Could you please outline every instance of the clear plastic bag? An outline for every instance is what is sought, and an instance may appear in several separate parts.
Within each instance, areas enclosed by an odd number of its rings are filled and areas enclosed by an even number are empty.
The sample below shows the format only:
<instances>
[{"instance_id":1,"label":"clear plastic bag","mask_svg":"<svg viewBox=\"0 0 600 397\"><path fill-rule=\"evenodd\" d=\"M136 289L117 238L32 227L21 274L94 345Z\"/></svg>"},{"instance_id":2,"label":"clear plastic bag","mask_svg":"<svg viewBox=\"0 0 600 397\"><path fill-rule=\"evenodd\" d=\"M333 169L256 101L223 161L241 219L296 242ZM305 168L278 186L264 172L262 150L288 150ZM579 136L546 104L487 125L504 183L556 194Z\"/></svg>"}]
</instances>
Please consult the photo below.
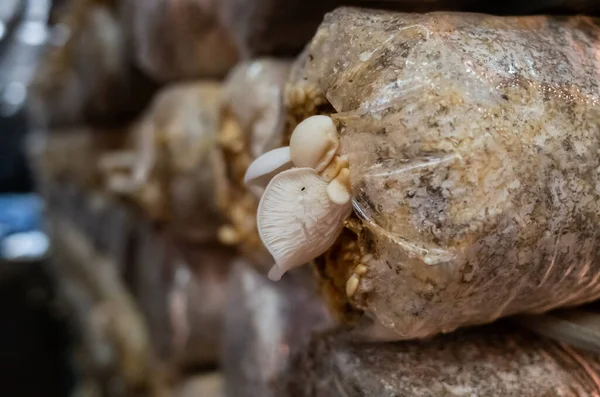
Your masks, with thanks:
<instances>
[{"instance_id":1,"label":"clear plastic bag","mask_svg":"<svg viewBox=\"0 0 600 397\"><path fill-rule=\"evenodd\" d=\"M223 166L223 172L216 177L216 187L217 201L221 210L228 217L228 223L220 235L222 242L236 245L244 257L260 268L267 269L273 265L273 259L264 248L258 235L255 219L259 196L252 193L244 183L244 175L250 163L260 155L283 144L286 121L282 98L285 83L289 73L291 62L266 58L241 63L232 70L225 81L220 109L219 149L217 153Z\"/></svg>"},{"instance_id":2,"label":"clear plastic bag","mask_svg":"<svg viewBox=\"0 0 600 397\"><path fill-rule=\"evenodd\" d=\"M317 262L331 289L344 297L343 286L357 264L364 264L368 270L360 279L358 290L349 300L357 308L402 339L424 337L470 324L485 323L517 312L542 312L556 307L574 305L600 298L597 224L600 216L599 109L598 105L600 64L597 54L599 30L594 20L586 17L559 18L543 17L505 18L474 14L433 13L423 15L341 8L329 14L296 65L289 89L311 91L315 103L330 105L342 142L342 152L349 156L355 217L347 222L349 229L330 252ZM307 106L291 101L289 113L304 116Z\"/></svg>"}]
</instances>

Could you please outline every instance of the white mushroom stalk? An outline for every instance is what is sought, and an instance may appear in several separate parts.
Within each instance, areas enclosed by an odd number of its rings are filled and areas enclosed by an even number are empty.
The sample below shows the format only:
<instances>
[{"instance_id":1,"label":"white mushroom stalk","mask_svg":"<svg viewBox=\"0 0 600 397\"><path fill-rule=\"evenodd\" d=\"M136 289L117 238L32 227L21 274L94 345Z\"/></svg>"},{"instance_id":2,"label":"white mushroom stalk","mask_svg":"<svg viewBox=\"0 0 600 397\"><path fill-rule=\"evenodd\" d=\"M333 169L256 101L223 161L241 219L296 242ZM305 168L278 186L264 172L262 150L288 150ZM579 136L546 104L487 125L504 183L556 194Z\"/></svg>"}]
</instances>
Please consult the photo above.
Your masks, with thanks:
<instances>
[{"instance_id":1,"label":"white mushroom stalk","mask_svg":"<svg viewBox=\"0 0 600 397\"><path fill-rule=\"evenodd\" d=\"M328 116L312 116L298 125L292 134L289 147L281 148L268 152L256 159L249 167L245 177L245 184L266 186L257 211L257 226L262 241L275 260L275 265L269 273L269 279L279 280L286 271L309 262L329 249L342 231L344 222L351 212L350 179L347 159L339 153L340 144L334 122Z\"/></svg>"},{"instance_id":2,"label":"white mushroom stalk","mask_svg":"<svg viewBox=\"0 0 600 397\"><path fill-rule=\"evenodd\" d=\"M248 185L255 185L265 187L274 176L283 171L292 167L290 148L289 146L272 150L259 157L260 161L254 161L248 168L245 175L244 182Z\"/></svg>"}]
</instances>

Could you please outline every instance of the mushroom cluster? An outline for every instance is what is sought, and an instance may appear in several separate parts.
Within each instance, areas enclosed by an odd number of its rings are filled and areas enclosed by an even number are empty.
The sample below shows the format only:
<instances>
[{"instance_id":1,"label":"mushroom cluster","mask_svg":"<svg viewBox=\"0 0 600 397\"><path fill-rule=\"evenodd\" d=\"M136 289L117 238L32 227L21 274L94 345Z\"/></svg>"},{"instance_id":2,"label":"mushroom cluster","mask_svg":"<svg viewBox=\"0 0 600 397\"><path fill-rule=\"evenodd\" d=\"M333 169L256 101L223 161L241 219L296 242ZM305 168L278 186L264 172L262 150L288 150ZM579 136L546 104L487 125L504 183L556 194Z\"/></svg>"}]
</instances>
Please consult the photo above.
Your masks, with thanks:
<instances>
[{"instance_id":1,"label":"mushroom cluster","mask_svg":"<svg viewBox=\"0 0 600 397\"><path fill-rule=\"evenodd\" d=\"M320 115L310 117L300 123L292 133L289 146L270 151L257 158L249 167L245 176L245 183L253 187L264 188L257 211L257 225L261 240L275 260L275 264L269 273L270 280L279 280L286 271L309 262L326 251L335 241L343 229L344 222L351 212L350 180L347 157L339 153L340 145L335 125L330 117Z\"/></svg>"}]
</instances>

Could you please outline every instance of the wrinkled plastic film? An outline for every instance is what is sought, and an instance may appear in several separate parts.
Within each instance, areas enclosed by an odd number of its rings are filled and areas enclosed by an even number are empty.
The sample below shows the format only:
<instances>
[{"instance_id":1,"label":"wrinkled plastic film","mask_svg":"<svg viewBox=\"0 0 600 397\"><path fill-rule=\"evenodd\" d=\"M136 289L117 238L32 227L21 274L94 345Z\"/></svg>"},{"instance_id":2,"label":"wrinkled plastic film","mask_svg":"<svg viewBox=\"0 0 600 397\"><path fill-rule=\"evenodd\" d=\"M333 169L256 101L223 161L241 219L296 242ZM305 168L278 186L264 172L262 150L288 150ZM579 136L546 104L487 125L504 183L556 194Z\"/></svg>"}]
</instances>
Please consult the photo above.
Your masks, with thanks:
<instances>
[{"instance_id":1,"label":"wrinkled plastic film","mask_svg":"<svg viewBox=\"0 0 600 397\"><path fill-rule=\"evenodd\" d=\"M340 130L343 152L349 156L355 214L360 219L359 248L368 270L352 303L404 338L422 337L520 312L538 312L599 298L597 245L598 203L598 93L597 28L590 18L555 19L544 17L511 18L437 13L425 15L399 14L343 8L328 15L309 47L302 77L321 91L337 112L332 115Z\"/></svg>"}]
</instances>

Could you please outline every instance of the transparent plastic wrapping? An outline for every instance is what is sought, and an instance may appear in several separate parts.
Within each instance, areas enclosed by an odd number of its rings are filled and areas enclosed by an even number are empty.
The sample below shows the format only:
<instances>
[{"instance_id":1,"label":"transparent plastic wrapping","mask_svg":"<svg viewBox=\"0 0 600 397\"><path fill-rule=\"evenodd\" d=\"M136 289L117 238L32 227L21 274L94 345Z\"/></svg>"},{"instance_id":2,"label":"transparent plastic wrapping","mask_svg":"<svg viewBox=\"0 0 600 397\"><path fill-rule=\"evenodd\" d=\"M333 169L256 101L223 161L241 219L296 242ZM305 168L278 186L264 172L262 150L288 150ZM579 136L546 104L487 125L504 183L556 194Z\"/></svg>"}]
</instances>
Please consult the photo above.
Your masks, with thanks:
<instances>
[{"instance_id":1,"label":"transparent plastic wrapping","mask_svg":"<svg viewBox=\"0 0 600 397\"><path fill-rule=\"evenodd\" d=\"M216 176L223 166L215 160L218 126L218 107L220 96L220 84L215 82L200 82L185 84L173 85L160 92L135 128L131 130L130 149L104 155L99 165L105 177L107 188L116 193L132 199L154 220L168 223L173 231L181 237L199 242L215 241L218 228L222 221L213 191Z\"/></svg>"},{"instance_id":2,"label":"transparent plastic wrapping","mask_svg":"<svg viewBox=\"0 0 600 397\"><path fill-rule=\"evenodd\" d=\"M198 78L212 78L224 76L237 60L237 51L231 39L228 31L224 29L218 18L217 9L220 0L184 0L180 1L158 0L124 0L121 7L124 24L129 30L128 35L132 43L137 64L152 77L162 82Z\"/></svg>"},{"instance_id":3,"label":"transparent plastic wrapping","mask_svg":"<svg viewBox=\"0 0 600 397\"><path fill-rule=\"evenodd\" d=\"M496 323L493 327L476 329L440 336L426 342L417 341L380 344L352 344L342 340L338 335L313 339L311 345L295 358L288 377L286 396L300 397L304 396L317 397L341 396L348 397L379 396L402 396L421 397L444 396L489 396L522 397L557 396L593 396L600 393L598 378L600 374L600 362L596 356L578 351L526 332L508 328Z\"/></svg>"},{"instance_id":4,"label":"transparent plastic wrapping","mask_svg":"<svg viewBox=\"0 0 600 397\"><path fill-rule=\"evenodd\" d=\"M350 301L353 306L397 334L400 339L424 337L470 324L485 323L517 312L541 312L560 306L576 305L600 297L597 224L600 216L598 105L600 64L597 54L599 31L595 20L585 17L560 18L544 17L505 18L474 14L438 13L419 15L341 8L328 15L293 71L288 92L310 92L316 113L329 103L342 140L342 152L349 157L355 216L347 221L348 231L319 262L320 271L341 297L346 292L339 290L358 263L368 267ZM291 117L306 116L306 101L288 101Z\"/></svg>"},{"instance_id":5,"label":"transparent plastic wrapping","mask_svg":"<svg viewBox=\"0 0 600 397\"><path fill-rule=\"evenodd\" d=\"M225 333L221 360L227 396L246 397L260 396L265 397L288 396L280 390L281 381L290 370L292 356L306 347L313 335L327 330L334 324L325 306L320 298L317 288L308 268L294 270L279 283L272 283L245 261L239 259L233 266L227 292L228 303L225 312Z\"/></svg>"},{"instance_id":6,"label":"transparent plastic wrapping","mask_svg":"<svg viewBox=\"0 0 600 397\"><path fill-rule=\"evenodd\" d=\"M273 260L261 243L256 227L256 213L259 197L248 189L244 182L244 175L249 165L256 157L283 144L286 121L282 98L284 86L289 73L291 62L265 58L241 63L232 70L224 83L220 114L219 148L218 153L224 168L222 173L216 179L217 183L216 194L220 209L227 217L229 222L221 231L220 235L222 242L236 245L244 256L257 266L265 270L272 266Z\"/></svg>"}]
</instances>

